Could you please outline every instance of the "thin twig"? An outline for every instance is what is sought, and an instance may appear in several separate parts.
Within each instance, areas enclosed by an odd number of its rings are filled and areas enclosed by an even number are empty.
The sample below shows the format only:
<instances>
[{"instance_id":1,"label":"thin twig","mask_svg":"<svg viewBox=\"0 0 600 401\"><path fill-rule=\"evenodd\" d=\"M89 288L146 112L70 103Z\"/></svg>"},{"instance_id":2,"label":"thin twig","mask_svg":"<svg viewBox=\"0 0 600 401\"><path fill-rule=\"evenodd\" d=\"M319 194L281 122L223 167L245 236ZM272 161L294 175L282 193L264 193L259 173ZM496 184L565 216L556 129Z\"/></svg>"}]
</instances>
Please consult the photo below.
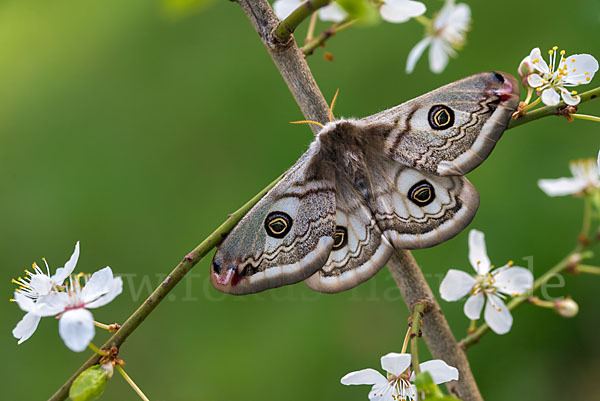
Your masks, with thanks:
<instances>
[{"instance_id":1,"label":"thin twig","mask_svg":"<svg viewBox=\"0 0 600 401\"><path fill-rule=\"evenodd\" d=\"M308 0L303 3L281 22L275 29L275 34L279 40L284 41L288 40L297 27L315 11L329 4L330 0Z\"/></svg>"},{"instance_id":2,"label":"thin twig","mask_svg":"<svg viewBox=\"0 0 600 401\"><path fill-rule=\"evenodd\" d=\"M149 400L142 391L137 385L129 376L120 365L116 365L116 367L119 372L127 382L139 396L143 401L149 401Z\"/></svg>"},{"instance_id":3,"label":"thin twig","mask_svg":"<svg viewBox=\"0 0 600 401\"><path fill-rule=\"evenodd\" d=\"M507 129L513 128L521 125L544 117L561 115L560 110L567 106L564 102L562 102L555 106L545 106L526 113L525 115L520 116L515 120L510 119ZM587 91L580 95L581 100L580 104L597 98L600 96L600 87Z\"/></svg>"},{"instance_id":4,"label":"thin twig","mask_svg":"<svg viewBox=\"0 0 600 401\"><path fill-rule=\"evenodd\" d=\"M325 43L328 39L336 34L341 31L347 28L357 22L357 19L348 18L338 24L333 24L330 28L325 30L317 37L311 40L307 43L301 48L302 52L307 56L313 54L314 50Z\"/></svg>"}]
</instances>

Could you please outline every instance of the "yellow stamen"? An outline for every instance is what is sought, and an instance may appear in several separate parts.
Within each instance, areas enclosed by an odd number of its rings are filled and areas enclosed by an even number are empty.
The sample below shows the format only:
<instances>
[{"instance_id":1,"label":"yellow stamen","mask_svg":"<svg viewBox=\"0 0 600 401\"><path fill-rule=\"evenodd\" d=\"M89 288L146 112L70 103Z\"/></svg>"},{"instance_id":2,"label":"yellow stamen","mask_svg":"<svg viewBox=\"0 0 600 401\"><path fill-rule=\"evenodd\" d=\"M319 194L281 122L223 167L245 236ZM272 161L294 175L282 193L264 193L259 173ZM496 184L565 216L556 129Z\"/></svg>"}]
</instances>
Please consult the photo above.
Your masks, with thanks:
<instances>
[{"instance_id":1,"label":"yellow stamen","mask_svg":"<svg viewBox=\"0 0 600 401\"><path fill-rule=\"evenodd\" d=\"M336 100L339 92L339 88L338 87L335 94L330 107L329 118L329 122L333 121L333 112Z\"/></svg>"},{"instance_id":2,"label":"yellow stamen","mask_svg":"<svg viewBox=\"0 0 600 401\"><path fill-rule=\"evenodd\" d=\"M310 120L303 120L299 121L294 121L289 123L294 124L315 124L321 127L325 126L324 125L318 122Z\"/></svg>"}]
</instances>

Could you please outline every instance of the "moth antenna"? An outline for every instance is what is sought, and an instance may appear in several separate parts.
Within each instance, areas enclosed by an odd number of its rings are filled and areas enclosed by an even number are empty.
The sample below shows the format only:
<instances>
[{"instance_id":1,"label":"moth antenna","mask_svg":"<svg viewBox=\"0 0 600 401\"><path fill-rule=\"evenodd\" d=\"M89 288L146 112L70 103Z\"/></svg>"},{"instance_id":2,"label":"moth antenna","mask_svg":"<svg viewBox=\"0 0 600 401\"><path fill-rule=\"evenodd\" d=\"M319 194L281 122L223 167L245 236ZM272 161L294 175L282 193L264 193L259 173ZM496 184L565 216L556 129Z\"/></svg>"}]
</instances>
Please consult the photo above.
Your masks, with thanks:
<instances>
[{"instance_id":1,"label":"moth antenna","mask_svg":"<svg viewBox=\"0 0 600 401\"><path fill-rule=\"evenodd\" d=\"M339 92L339 88L338 87L335 94L330 107L329 117L329 121L332 122L334 118L333 113L334 108L337 98Z\"/></svg>"},{"instance_id":2,"label":"moth antenna","mask_svg":"<svg viewBox=\"0 0 600 401\"><path fill-rule=\"evenodd\" d=\"M300 121L294 121L289 123L294 124L313 124L317 125L321 127L325 126L324 125L318 122L310 120L302 120Z\"/></svg>"}]
</instances>

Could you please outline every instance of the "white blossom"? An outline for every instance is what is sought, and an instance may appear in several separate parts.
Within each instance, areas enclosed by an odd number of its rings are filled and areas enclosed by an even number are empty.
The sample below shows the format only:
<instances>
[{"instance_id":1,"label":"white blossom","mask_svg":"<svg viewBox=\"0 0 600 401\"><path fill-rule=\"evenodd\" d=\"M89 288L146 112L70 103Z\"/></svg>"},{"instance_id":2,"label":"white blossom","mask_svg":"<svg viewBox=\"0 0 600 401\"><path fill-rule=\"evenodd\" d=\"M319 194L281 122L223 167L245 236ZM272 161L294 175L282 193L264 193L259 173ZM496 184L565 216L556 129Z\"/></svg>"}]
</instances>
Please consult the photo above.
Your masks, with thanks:
<instances>
[{"instance_id":1,"label":"white blossom","mask_svg":"<svg viewBox=\"0 0 600 401\"><path fill-rule=\"evenodd\" d=\"M345 19L348 15L346 11L341 6L335 2L331 2L330 4L318 10L318 15L320 19L324 21L339 22ZM306 1L300 0L276 0L273 4L273 9L278 18L282 20L286 18L301 5Z\"/></svg>"},{"instance_id":2,"label":"white blossom","mask_svg":"<svg viewBox=\"0 0 600 401\"><path fill-rule=\"evenodd\" d=\"M455 4L455 0L446 0L444 6L434 19L431 29L429 29L424 39L417 43L410 52L407 59L406 72L411 73L414 69L416 63L428 46L430 47L429 52L429 63L431 71L435 73L440 73L445 69L450 57L456 56L456 50L462 48L466 39L466 32L469 27L471 19L471 12L469 6L463 3Z\"/></svg>"},{"instance_id":3,"label":"white blossom","mask_svg":"<svg viewBox=\"0 0 600 401\"><path fill-rule=\"evenodd\" d=\"M483 233L472 229L469 234L469 261L477 273L474 277L462 271L452 269L448 271L440 286L440 294L443 299L450 302L458 300L471 293L464 306L464 313L471 320L478 320L485 305L484 318L489 327L498 334L505 334L510 330L513 321L512 316L504 301L509 296L519 296L533 287L533 275L527 268L513 266L512 261L499 268L494 268L488 257Z\"/></svg>"},{"instance_id":4,"label":"white blossom","mask_svg":"<svg viewBox=\"0 0 600 401\"><path fill-rule=\"evenodd\" d=\"M422 2L409 0L385 0L379 10L383 20L393 23L400 23L405 22L412 18L422 15L426 11L426 7ZM337 2L333 1L328 5L321 8L317 11L319 19L323 21L329 21L339 23L348 17L348 14ZM301 0L276 0L273 4L273 9L278 18L282 20L286 18L295 10L305 2Z\"/></svg>"},{"instance_id":5,"label":"white blossom","mask_svg":"<svg viewBox=\"0 0 600 401\"><path fill-rule=\"evenodd\" d=\"M407 21L410 19L424 14L426 10L426 6L422 3L418 1L404 0L384 0L383 4L380 8L380 15L385 21L393 23L402 23Z\"/></svg>"},{"instance_id":6,"label":"white blossom","mask_svg":"<svg viewBox=\"0 0 600 401\"><path fill-rule=\"evenodd\" d=\"M368 395L369 400L374 401L398 401L417 400L416 387L412 384L415 378L415 373L410 371L411 361L411 355L404 353L389 353L381 358L381 366L387 373L387 377L375 370L370 368L348 373L341 379L341 383L347 385L372 385L372 389ZM421 372L429 372L435 384L445 383L454 380L458 380L459 374L457 369L448 365L443 360L432 360L419 364Z\"/></svg>"},{"instance_id":7,"label":"white blossom","mask_svg":"<svg viewBox=\"0 0 600 401\"><path fill-rule=\"evenodd\" d=\"M54 275L51 275L49 267L44 257L43 261L46 267L46 273L34 262L32 268L33 272L25 270L26 274L24 278L13 279L12 282L18 285L16 292L36 302L50 293L54 289L62 286L65 280L73 271L77 263L80 252L79 242L77 242L73 253L70 258L63 267L57 269ZM27 313L17 324L12 332L13 336L19 340L17 344L20 344L32 336L39 324L40 317L32 313Z\"/></svg>"},{"instance_id":8,"label":"white blossom","mask_svg":"<svg viewBox=\"0 0 600 401\"><path fill-rule=\"evenodd\" d=\"M52 291L48 294L35 301L19 292L15 292L15 300L21 309L30 314L41 317L59 315L59 334L69 349L79 352L83 351L94 337L94 320L89 308L96 308L107 304L122 292L122 281L120 277L114 277L110 267L106 267L94 273L89 279L85 275L83 286L80 282L81 275L75 278L71 276L68 284L63 291Z\"/></svg>"},{"instance_id":9,"label":"white blossom","mask_svg":"<svg viewBox=\"0 0 600 401\"><path fill-rule=\"evenodd\" d=\"M527 82L529 86L536 89L541 96L542 102L547 105L552 106L559 104L561 98L569 105L577 105L581 100L576 91L570 91L565 88L589 83L599 68L598 61L592 56L588 54L578 54L567 56L564 50L558 51L558 47L554 46L549 52L549 63L546 63L542 56L539 48L535 48L531 51L529 56L522 61L520 67L520 72L532 71L527 74Z\"/></svg>"},{"instance_id":10,"label":"white blossom","mask_svg":"<svg viewBox=\"0 0 600 401\"><path fill-rule=\"evenodd\" d=\"M570 163L570 169L573 176L554 179L542 179L538 181L538 186L549 196L559 196L580 194L591 189L596 189L600 187L600 152L597 160L591 159L586 159L574 161Z\"/></svg>"}]
</instances>

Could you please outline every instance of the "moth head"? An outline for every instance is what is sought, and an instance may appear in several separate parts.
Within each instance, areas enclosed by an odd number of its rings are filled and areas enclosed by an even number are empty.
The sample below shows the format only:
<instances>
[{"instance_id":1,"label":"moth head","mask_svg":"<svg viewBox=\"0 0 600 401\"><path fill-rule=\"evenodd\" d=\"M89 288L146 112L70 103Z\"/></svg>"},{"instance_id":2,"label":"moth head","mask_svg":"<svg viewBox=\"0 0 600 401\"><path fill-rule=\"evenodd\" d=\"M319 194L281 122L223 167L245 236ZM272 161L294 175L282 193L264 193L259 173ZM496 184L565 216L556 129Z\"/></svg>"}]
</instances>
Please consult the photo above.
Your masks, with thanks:
<instances>
[{"instance_id":1,"label":"moth head","mask_svg":"<svg viewBox=\"0 0 600 401\"><path fill-rule=\"evenodd\" d=\"M500 98L500 104L505 104L506 106L512 108L519 104L519 84L515 77L510 74L502 72L489 72L489 80L488 87L491 92Z\"/></svg>"}]
</instances>

